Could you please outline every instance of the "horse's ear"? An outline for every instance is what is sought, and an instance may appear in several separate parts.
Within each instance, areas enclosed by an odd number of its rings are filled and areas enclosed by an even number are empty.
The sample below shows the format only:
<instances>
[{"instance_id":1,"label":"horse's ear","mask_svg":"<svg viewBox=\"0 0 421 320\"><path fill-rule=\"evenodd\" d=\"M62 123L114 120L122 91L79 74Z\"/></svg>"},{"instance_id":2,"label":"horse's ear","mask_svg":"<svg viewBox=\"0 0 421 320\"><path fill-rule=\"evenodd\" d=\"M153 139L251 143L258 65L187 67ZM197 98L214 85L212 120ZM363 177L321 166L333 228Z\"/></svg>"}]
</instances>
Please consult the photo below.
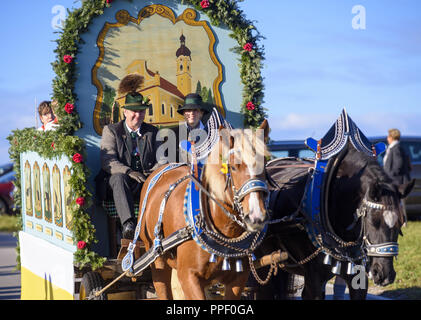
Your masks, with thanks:
<instances>
[{"instance_id":1,"label":"horse's ear","mask_svg":"<svg viewBox=\"0 0 421 320\"><path fill-rule=\"evenodd\" d=\"M269 135L270 127L269 129L269 125L267 119L264 119L264 120L260 126L259 125L259 129L263 129L264 131L264 137L266 143Z\"/></svg>"},{"instance_id":2,"label":"horse's ear","mask_svg":"<svg viewBox=\"0 0 421 320\"><path fill-rule=\"evenodd\" d=\"M412 179L411 181L405 184L399 185L398 188L399 193L401 198L406 198L412 190L414 186L415 182L415 179Z\"/></svg>"}]
</instances>

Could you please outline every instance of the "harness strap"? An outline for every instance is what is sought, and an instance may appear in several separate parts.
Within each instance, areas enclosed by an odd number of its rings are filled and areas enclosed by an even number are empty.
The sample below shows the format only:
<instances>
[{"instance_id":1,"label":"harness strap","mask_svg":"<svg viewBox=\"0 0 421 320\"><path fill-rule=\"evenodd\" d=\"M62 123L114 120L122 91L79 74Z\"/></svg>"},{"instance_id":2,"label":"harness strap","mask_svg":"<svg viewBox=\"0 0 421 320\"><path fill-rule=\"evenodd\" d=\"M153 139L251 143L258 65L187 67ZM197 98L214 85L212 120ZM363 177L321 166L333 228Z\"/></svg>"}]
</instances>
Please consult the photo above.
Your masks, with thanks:
<instances>
[{"instance_id":1,"label":"harness strap","mask_svg":"<svg viewBox=\"0 0 421 320\"><path fill-rule=\"evenodd\" d=\"M195 186L200 188L209 198L217 204L227 217L234 221L244 229L246 229L246 228L245 224L241 221L234 215L227 210L216 198L212 196L200 182L192 175L187 176L192 179L195 184Z\"/></svg>"},{"instance_id":2,"label":"harness strap","mask_svg":"<svg viewBox=\"0 0 421 320\"><path fill-rule=\"evenodd\" d=\"M391 257L398 256L399 250L398 243L396 242L389 242L378 244L371 244L366 237L365 239L367 251L367 255L373 257Z\"/></svg>"},{"instance_id":3,"label":"harness strap","mask_svg":"<svg viewBox=\"0 0 421 320\"><path fill-rule=\"evenodd\" d=\"M173 233L166 238L162 240L161 245L162 250L158 251L153 247L152 247L144 254L137 260L135 262L133 266L133 272L134 276L138 275L157 259L158 257L162 255L169 250L188 240L192 239L192 231L191 227L187 226Z\"/></svg>"}]
</instances>

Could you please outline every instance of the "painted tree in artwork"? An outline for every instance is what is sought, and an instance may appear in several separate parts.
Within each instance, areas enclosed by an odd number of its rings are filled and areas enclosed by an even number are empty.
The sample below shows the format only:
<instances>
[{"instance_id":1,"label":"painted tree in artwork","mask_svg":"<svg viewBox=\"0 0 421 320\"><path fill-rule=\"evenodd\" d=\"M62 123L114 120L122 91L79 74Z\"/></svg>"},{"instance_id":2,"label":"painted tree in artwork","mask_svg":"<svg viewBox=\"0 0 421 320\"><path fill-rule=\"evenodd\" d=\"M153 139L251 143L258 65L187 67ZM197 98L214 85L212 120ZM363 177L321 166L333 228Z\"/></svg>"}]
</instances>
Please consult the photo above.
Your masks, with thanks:
<instances>
[{"instance_id":1,"label":"painted tree in artwork","mask_svg":"<svg viewBox=\"0 0 421 320\"><path fill-rule=\"evenodd\" d=\"M112 88L106 85L104 89L103 100L103 102L100 113L100 122L101 126L103 126L110 123L111 118L112 106L113 105L116 94L115 90Z\"/></svg>"},{"instance_id":2,"label":"painted tree in artwork","mask_svg":"<svg viewBox=\"0 0 421 320\"><path fill-rule=\"evenodd\" d=\"M211 89L208 89L205 85L203 88L202 86L201 94L202 100L207 103L213 103L213 97Z\"/></svg>"},{"instance_id":3,"label":"painted tree in artwork","mask_svg":"<svg viewBox=\"0 0 421 320\"><path fill-rule=\"evenodd\" d=\"M196 91L194 91L198 94L201 94L202 92L202 88L200 80L197 82Z\"/></svg>"}]
</instances>

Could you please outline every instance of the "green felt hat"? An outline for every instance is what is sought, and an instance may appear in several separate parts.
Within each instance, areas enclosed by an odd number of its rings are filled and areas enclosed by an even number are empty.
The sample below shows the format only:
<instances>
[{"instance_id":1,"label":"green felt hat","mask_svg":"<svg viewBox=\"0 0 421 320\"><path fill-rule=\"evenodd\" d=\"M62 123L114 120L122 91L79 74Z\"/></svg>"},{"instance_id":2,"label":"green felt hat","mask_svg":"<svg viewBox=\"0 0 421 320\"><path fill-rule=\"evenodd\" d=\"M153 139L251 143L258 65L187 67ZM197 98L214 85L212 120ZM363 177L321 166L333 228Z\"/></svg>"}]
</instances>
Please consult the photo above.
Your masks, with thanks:
<instances>
[{"instance_id":1,"label":"green felt hat","mask_svg":"<svg viewBox=\"0 0 421 320\"><path fill-rule=\"evenodd\" d=\"M132 93L127 94L125 98L124 105L121 107L132 111L138 111L143 110L149 108L150 104L149 98L145 97L144 98L142 94L136 92L132 92Z\"/></svg>"},{"instance_id":2,"label":"green felt hat","mask_svg":"<svg viewBox=\"0 0 421 320\"><path fill-rule=\"evenodd\" d=\"M198 109L199 109L205 112L203 113L208 113L209 111L205 104L204 104L200 95L195 93L190 93L192 94L188 94L185 98L184 104L182 107L178 108L177 112L182 115L184 115L183 114L185 110Z\"/></svg>"}]
</instances>

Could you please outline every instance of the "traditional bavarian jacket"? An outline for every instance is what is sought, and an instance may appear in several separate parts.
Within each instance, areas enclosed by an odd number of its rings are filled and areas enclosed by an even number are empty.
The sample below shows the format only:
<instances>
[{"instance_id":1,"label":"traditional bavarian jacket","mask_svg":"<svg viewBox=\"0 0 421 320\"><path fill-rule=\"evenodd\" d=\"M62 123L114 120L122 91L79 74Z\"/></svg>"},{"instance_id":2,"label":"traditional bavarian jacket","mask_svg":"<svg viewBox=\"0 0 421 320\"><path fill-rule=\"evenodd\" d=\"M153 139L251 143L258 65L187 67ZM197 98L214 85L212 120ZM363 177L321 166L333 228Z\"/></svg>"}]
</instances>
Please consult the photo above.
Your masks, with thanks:
<instances>
[{"instance_id":1,"label":"traditional bavarian jacket","mask_svg":"<svg viewBox=\"0 0 421 320\"><path fill-rule=\"evenodd\" d=\"M183 123L172 129L175 133L176 137L176 158L175 162L183 162L188 163L190 162L189 155L185 151L180 148L180 142L184 140L190 140L188 141L194 140L195 143L199 142L200 139L203 139L202 135L207 135L208 130L206 126L200 121L197 128L192 128L187 125L187 123ZM191 132L198 129L201 131L194 132L199 134L197 135L190 135Z\"/></svg>"},{"instance_id":2,"label":"traditional bavarian jacket","mask_svg":"<svg viewBox=\"0 0 421 320\"><path fill-rule=\"evenodd\" d=\"M101 142L100 154L101 156L101 166L103 170L110 174L115 174L119 173L126 174L137 166L133 161L136 161L135 152L138 157L137 171L141 171L146 175L157 167L156 152L160 144L156 139L158 129L152 125L143 122L141 126L137 132L138 138L132 139L124 120L115 124L111 124L104 127Z\"/></svg>"}]
</instances>

